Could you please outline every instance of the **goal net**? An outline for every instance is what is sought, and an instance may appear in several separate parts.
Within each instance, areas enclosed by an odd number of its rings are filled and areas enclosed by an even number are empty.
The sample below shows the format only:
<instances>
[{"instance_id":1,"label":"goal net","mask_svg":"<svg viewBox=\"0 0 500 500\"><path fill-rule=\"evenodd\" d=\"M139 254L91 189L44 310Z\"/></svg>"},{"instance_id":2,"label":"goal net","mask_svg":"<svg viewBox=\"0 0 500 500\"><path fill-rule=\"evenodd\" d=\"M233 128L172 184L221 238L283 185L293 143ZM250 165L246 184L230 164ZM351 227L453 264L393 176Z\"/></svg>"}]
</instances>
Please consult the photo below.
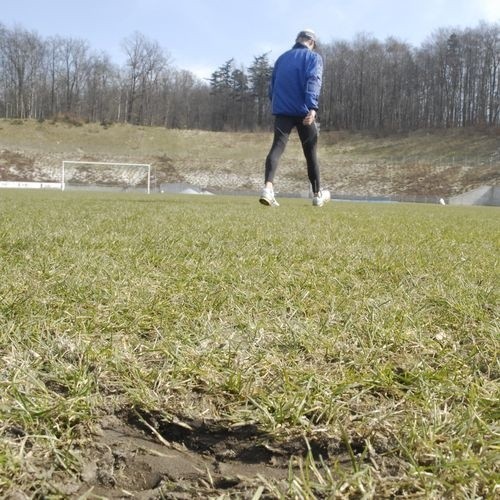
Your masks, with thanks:
<instances>
[{"instance_id":1,"label":"goal net","mask_svg":"<svg viewBox=\"0 0 500 500\"><path fill-rule=\"evenodd\" d=\"M151 165L147 164L123 163L79 161L65 161L62 162L61 179L61 186L62 190L70 189L93 190L128 191L145 192L150 195L151 189Z\"/></svg>"}]
</instances>

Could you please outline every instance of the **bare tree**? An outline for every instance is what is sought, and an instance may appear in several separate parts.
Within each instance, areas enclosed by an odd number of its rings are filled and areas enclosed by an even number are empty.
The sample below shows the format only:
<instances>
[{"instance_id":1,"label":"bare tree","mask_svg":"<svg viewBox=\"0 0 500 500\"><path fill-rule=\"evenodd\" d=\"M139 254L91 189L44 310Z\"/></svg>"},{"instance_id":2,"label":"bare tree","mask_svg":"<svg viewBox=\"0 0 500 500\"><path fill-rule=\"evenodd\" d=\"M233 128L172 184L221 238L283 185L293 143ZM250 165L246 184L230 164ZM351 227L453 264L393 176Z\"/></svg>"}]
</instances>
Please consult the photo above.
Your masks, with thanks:
<instances>
[{"instance_id":1,"label":"bare tree","mask_svg":"<svg viewBox=\"0 0 500 500\"><path fill-rule=\"evenodd\" d=\"M83 102L86 112L86 118L92 122L112 122L116 113L115 105L118 104L119 89L118 72L106 54L101 54L90 58L88 62L88 75Z\"/></svg>"},{"instance_id":2,"label":"bare tree","mask_svg":"<svg viewBox=\"0 0 500 500\"><path fill-rule=\"evenodd\" d=\"M2 66L5 73L4 86L4 93L6 101L6 108L10 107L8 115L20 118L32 118L33 105L37 90L36 82L42 63L44 52L44 45L36 33L17 27L11 30L4 29L0 42L0 51L2 55Z\"/></svg>"},{"instance_id":3,"label":"bare tree","mask_svg":"<svg viewBox=\"0 0 500 500\"><path fill-rule=\"evenodd\" d=\"M61 72L60 76L64 93L64 111L71 113L78 113L79 100L88 75L88 52L89 48L87 42L81 39L67 38L60 39L59 51L61 60Z\"/></svg>"},{"instance_id":4,"label":"bare tree","mask_svg":"<svg viewBox=\"0 0 500 500\"><path fill-rule=\"evenodd\" d=\"M127 108L126 115L127 122L139 123L152 122L151 116L152 92L157 91L160 77L162 73L167 67L167 58L157 42L148 40L145 36L140 33L136 32L130 37L125 39L122 46L127 56L127 81L128 79L126 104Z\"/></svg>"}]
</instances>

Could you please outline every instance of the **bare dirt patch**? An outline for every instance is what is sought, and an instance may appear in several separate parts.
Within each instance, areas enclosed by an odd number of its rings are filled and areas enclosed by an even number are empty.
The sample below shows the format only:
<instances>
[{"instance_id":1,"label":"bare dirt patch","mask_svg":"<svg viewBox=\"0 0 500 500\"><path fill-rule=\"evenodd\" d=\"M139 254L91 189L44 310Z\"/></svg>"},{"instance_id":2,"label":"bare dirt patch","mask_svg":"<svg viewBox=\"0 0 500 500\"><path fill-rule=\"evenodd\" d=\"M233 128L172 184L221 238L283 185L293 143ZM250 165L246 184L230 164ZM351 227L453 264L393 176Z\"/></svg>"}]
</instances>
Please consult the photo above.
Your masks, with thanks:
<instances>
[{"instance_id":1,"label":"bare dirt patch","mask_svg":"<svg viewBox=\"0 0 500 500\"><path fill-rule=\"evenodd\" d=\"M267 488L272 483L277 490L285 491L290 468L297 470L297 463L308 455L316 460L348 467L351 459L343 445L322 434L308 440L301 436L280 440L261 430L255 424L231 425L222 422L199 420L180 421L165 418L158 414L130 411L103 417L100 422L89 446L81 451L81 471L76 482L57 485L58 491L70 496L90 498L100 497L111 498L174 498L179 499L216 497L224 494L241 498L253 498L258 490L260 498L276 498ZM360 453L364 452L362 444L353 443L351 448Z\"/></svg>"}]
</instances>

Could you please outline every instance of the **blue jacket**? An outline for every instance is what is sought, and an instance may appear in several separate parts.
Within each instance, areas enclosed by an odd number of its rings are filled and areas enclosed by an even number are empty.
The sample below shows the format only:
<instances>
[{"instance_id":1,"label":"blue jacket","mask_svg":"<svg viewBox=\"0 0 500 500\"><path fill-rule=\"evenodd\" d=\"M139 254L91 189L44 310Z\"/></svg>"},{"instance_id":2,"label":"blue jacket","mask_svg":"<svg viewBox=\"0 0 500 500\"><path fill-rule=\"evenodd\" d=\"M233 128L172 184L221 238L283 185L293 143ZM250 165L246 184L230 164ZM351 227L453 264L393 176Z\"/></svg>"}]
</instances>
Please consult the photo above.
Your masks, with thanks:
<instances>
[{"instance_id":1,"label":"blue jacket","mask_svg":"<svg viewBox=\"0 0 500 500\"><path fill-rule=\"evenodd\" d=\"M321 56L300 43L296 43L293 47L278 58L274 66L268 94L272 103L272 115L305 116L312 109L317 110L322 81L323 63Z\"/></svg>"}]
</instances>

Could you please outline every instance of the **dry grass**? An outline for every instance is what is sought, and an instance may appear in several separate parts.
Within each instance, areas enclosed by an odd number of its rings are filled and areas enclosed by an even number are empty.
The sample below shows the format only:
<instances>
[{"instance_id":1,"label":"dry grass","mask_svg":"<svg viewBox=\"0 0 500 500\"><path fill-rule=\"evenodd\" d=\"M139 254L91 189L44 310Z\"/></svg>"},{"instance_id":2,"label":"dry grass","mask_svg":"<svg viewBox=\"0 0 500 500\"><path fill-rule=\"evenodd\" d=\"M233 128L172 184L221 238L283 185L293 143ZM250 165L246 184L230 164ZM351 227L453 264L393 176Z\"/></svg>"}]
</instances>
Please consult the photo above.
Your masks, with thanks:
<instances>
[{"instance_id":1,"label":"dry grass","mask_svg":"<svg viewBox=\"0 0 500 500\"><path fill-rule=\"evenodd\" d=\"M256 477L241 490L238 482L219 482L201 472L184 491L163 475L155 493L254 498L317 498L332 497L493 498L498 492L498 398L499 394L498 285L498 209L402 205L331 204L316 211L304 200L284 200L279 210L266 210L252 198L173 197L9 192L0 195L0 258L2 262L0 289L0 492L58 498L103 485L104 477L88 479L82 459L98 437L92 433L104 415L140 415L150 439L188 446L203 429L192 422L207 421L227 429L256 428L255 437L267 435L265 460L290 460L289 477L279 481L268 475ZM212 459L222 466L235 455L219 453ZM203 454L211 453L221 431L213 434ZM286 444L311 442L310 452Z\"/></svg>"}]
</instances>

